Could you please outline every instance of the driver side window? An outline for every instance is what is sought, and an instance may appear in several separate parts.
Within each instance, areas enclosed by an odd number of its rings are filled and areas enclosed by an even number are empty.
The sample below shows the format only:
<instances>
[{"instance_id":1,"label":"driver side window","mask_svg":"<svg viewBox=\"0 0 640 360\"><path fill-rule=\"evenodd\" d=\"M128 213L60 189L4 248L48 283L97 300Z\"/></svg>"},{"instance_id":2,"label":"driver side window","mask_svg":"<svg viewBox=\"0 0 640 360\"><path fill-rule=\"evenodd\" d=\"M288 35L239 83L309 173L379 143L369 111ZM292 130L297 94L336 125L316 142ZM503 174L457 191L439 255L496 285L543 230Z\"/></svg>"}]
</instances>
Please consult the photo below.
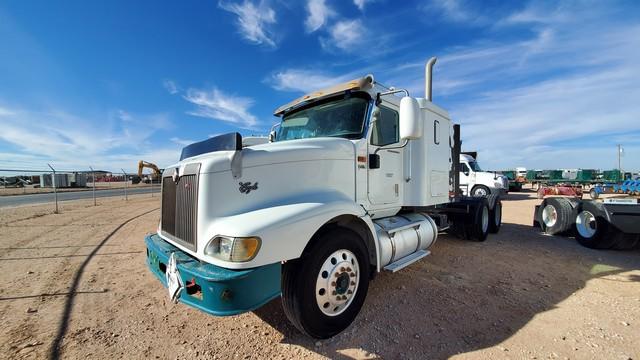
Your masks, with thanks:
<instances>
[{"instance_id":1,"label":"driver side window","mask_svg":"<svg viewBox=\"0 0 640 360\"><path fill-rule=\"evenodd\" d=\"M469 175L470 171L470 170L466 163L461 163L461 170L465 175Z\"/></svg>"},{"instance_id":2,"label":"driver side window","mask_svg":"<svg viewBox=\"0 0 640 360\"><path fill-rule=\"evenodd\" d=\"M371 137L371 144L377 146L383 146L395 143L399 141L399 117L398 112L380 105L380 114L378 115L378 119L374 124Z\"/></svg>"}]
</instances>

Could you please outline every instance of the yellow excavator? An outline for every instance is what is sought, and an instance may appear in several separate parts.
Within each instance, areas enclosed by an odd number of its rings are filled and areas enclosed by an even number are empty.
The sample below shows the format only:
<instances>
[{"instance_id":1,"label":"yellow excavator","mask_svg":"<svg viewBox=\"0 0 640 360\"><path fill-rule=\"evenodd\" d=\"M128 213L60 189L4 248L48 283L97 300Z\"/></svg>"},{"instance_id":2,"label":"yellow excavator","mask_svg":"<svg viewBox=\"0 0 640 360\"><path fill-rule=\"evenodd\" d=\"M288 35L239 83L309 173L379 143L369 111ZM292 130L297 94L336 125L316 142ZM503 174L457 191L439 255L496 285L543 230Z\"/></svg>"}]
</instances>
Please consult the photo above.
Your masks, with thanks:
<instances>
[{"instance_id":1,"label":"yellow excavator","mask_svg":"<svg viewBox=\"0 0 640 360\"><path fill-rule=\"evenodd\" d=\"M153 163L142 160L138 161L138 176L132 180L132 183L135 184L139 183L141 181L145 183L159 183L161 179L162 169L159 169L158 166ZM152 174L148 175L143 175L143 168L148 168L152 170Z\"/></svg>"}]
</instances>

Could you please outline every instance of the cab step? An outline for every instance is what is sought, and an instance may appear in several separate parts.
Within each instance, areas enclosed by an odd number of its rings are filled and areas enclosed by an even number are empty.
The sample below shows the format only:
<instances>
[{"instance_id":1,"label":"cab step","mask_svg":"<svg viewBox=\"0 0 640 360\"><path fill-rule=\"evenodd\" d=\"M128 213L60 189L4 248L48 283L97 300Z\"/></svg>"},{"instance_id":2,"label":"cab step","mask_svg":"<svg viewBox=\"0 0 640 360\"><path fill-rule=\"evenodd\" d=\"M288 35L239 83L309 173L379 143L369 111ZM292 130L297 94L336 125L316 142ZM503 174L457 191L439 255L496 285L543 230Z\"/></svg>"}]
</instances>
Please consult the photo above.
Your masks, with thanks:
<instances>
[{"instance_id":1,"label":"cab step","mask_svg":"<svg viewBox=\"0 0 640 360\"><path fill-rule=\"evenodd\" d=\"M394 273L412 264L429 255L431 252L427 250L419 250L404 257L396 261L385 266L383 270L389 271Z\"/></svg>"}]
</instances>

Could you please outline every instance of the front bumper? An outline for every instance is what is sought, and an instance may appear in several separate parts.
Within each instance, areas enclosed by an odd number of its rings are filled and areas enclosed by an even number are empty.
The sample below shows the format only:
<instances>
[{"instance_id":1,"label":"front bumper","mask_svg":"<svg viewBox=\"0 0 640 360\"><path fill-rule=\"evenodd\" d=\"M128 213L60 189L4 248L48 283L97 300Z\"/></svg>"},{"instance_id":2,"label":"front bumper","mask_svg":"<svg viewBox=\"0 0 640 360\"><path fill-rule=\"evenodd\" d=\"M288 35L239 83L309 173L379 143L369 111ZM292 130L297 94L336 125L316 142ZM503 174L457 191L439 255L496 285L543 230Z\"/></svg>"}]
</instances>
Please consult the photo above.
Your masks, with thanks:
<instances>
[{"instance_id":1,"label":"front bumper","mask_svg":"<svg viewBox=\"0 0 640 360\"><path fill-rule=\"evenodd\" d=\"M160 238L157 234L145 236L145 241L147 248L147 264L152 272L166 288L165 272L171 253L174 253L177 261L177 267L185 287L180 294L179 301L213 315L222 316L234 315L253 310L261 306L280 295L281 264L277 263L251 269L241 270L232 270L201 262Z\"/></svg>"}]
</instances>

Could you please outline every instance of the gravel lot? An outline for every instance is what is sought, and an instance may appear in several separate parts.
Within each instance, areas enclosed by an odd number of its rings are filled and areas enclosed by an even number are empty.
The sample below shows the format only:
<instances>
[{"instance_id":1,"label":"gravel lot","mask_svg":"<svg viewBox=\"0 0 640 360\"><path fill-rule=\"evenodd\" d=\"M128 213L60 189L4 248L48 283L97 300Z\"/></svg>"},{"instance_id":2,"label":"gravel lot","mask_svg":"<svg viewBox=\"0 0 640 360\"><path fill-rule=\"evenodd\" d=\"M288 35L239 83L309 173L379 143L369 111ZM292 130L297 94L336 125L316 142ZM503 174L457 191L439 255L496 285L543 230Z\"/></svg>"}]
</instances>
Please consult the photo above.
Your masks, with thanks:
<instances>
[{"instance_id":1,"label":"gravel lot","mask_svg":"<svg viewBox=\"0 0 640 360\"><path fill-rule=\"evenodd\" d=\"M289 359L294 358L359 358L474 359L501 358L640 359L640 251L594 251L579 246L574 239L541 235L531 227L533 208L539 201L532 192L510 194L504 203L504 224L501 232L482 243L472 243L442 234L429 257L396 274L382 273L373 281L363 309L353 325L332 340L318 341L304 337L287 322L278 298L255 312L227 318L212 317L183 305L169 303L166 292L146 268L143 236L155 230L159 217L159 198L133 197L126 203L120 199L104 199L94 208L91 201L64 202L61 214L51 214L51 205L0 209L0 315L3 325L0 330L0 353L7 358L237 358Z\"/></svg>"}]
</instances>

